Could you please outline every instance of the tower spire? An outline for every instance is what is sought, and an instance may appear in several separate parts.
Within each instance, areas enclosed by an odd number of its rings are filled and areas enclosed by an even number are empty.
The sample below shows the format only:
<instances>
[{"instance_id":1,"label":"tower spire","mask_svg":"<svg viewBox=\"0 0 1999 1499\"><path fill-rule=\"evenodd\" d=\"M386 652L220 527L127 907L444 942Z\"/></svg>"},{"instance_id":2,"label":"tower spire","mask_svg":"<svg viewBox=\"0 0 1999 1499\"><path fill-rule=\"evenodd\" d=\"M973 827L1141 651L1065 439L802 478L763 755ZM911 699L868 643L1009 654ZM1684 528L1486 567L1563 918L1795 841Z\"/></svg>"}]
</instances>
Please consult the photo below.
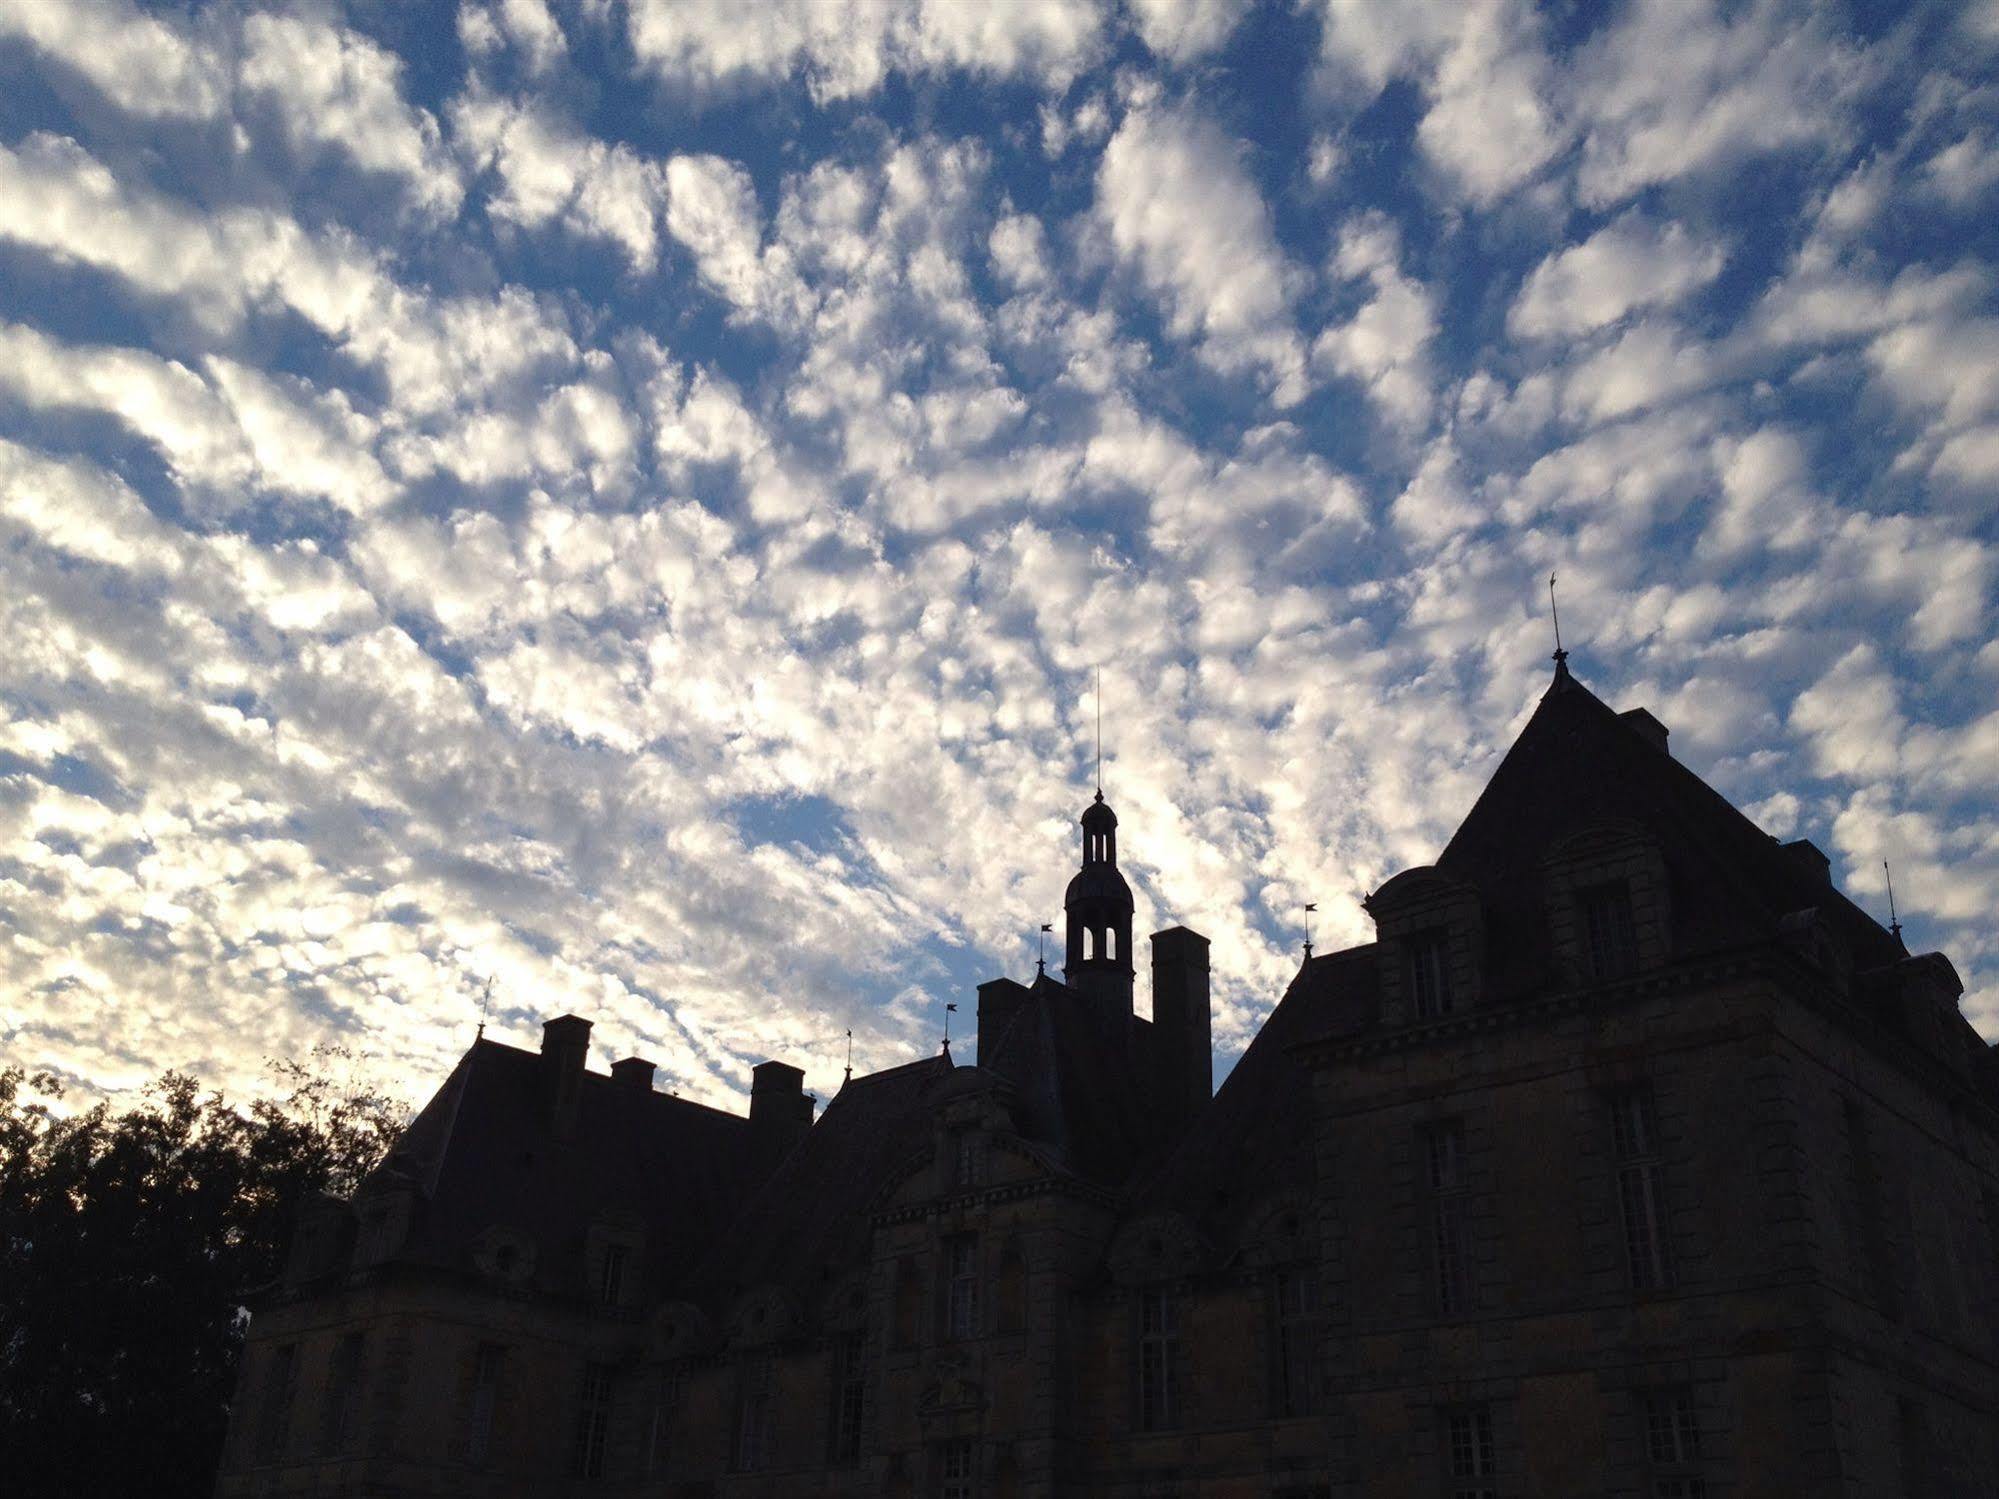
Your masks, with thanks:
<instances>
[{"instance_id":1,"label":"tower spire","mask_svg":"<svg viewBox=\"0 0 1999 1499\"><path fill-rule=\"evenodd\" d=\"M1101 666L1095 668L1095 680L1093 692L1096 722L1096 788L1098 799L1102 800L1103 785L1102 764L1103 759L1102 742L1102 721Z\"/></svg>"},{"instance_id":2,"label":"tower spire","mask_svg":"<svg viewBox=\"0 0 1999 1499\"><path fill-rule=\"evenodd\" d=\"M1568 653L1563 646L1560 632L1559 615L1556 592L1557 574L1551 571L1548 583L1555 647L1552 658L1556 665L1557 677L1568 675L1566 664Z\"/></svg>"},{"instance_id":3,"label":"tower spire","mask_svg":"<svg viewBox=\"0 0 1999 1499\"><path fill-rule=\"evenodd\" d=\"M1888 901L1890 908L1890 932L1899 944L1902 940L1902 929L1897 916L1891 871L1888 860L1883 859L1884 876L1886 880Z\"/></svg>"}]
</instances>

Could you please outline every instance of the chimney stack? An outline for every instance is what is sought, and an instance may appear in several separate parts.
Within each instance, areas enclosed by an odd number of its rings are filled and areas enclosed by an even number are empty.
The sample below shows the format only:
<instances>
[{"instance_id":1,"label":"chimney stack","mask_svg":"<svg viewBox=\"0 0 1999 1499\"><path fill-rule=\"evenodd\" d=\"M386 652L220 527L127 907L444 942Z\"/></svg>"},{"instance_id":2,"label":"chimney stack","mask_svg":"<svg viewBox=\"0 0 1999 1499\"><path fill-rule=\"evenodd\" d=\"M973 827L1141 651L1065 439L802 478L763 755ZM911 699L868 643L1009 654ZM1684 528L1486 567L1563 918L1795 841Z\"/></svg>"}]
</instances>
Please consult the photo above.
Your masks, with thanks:
<instances>
[{"instance_id":1,"label":"chimney stack","mask_svg":"<svg viewBox=\"0 0 1999 1499\"><path fill-rule=\"evenodd\" d=\"M803 1070L771 1059L753 1068L749 1118L752 1149L759 1171L767 1170L776 1164L807 1131L813 1120L814 1100L803 1091Z\"/></svg>"},{"instance_id":2,"label":"chimney stack","mask_svg":"<svg viewBox=\"0 0 1999 1499\"><path fill-rule=\"evenodd\" d=\"M579 1016L567 1015L544 1022L541 1054L551 1130L560 1138L570 1136L576 1127L592 1022Z\"/></svg>"},{"instance_id":3,"label":"chimney stack","mask_svg":"<svg viewBox=\"0 0 1999 1499\"><path fill-rule=\"evenodd\" d=\"M1208 939L1182 926L1152 935L1153 995L1153 1025L1160 1063L1159 1087L1176 1118L1189 1120L1207 1103L1212 1091L1211 1029Z\"/></svg>"},{"instance_id":4,"label":"chimney stack","mask_svg":"<svg viewBox=\"0 0 1999 1499\"><path fill-rule=\"evenodd\" d=\"M1640 734L1645 740L1663 753L1670 754L1668 743L1669 731L1666 725L1645 709L1641 707L1626 710L1619 714L1620 719Z\"/></svg>"},{"instance_id":5,"label":"chimney stack","mask_svg":"<svg viewBox=\"0 0 1999 1499\"><path fill-rule=\"evenodd\" d=\"M611 1066L611 1074L613 1081L618 1087L644 1093L652 1092L656 1066L651 1061L634 1056L614 1062Z\"/></svg>"}]
</instances>

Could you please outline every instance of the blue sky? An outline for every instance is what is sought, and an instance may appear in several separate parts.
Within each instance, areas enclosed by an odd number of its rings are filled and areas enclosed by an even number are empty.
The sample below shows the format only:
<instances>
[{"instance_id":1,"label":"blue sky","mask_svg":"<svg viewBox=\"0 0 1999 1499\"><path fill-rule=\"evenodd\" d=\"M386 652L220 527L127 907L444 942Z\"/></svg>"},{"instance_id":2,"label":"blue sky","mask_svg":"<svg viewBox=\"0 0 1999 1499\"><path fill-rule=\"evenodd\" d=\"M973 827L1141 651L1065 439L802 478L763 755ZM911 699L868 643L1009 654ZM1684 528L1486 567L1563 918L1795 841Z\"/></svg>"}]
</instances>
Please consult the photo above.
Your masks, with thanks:
<instances>
[{"instance_id":1,"label":"blue sky","mask_svg":"<svg viewBox=\"0 0 1999 1499\"><path fill-rule=\"evenodd\" d=\"M563 1009L592 1016L604 1054L649 1054L679 1091L726 1101L774 1054L835 1085L849 1027L863 1067L933 1048L943 1004L986 976L1031 973L1037 925L1058 918L1091 780L1092 671L1103 669L1106 774L1145 931L1182 921L1212 935L1224 1067L1296 970L1301 906L1316 901L1321 947L1366 939L1359 896L1442 846L1546 678L1550 571L1579 673L1616 706L1650 706L1684 758L1777 836L1813 838L1857 901L1884 913L1887 858L1913 944L1953 956L1975 1021L1999 1036L1999 659L1991 603L1999 471L1999 6L1426 3L767 0L523 0L256 6L28 0L0 11L0 1022L7 1057L116 1094L173 1065L249 1090L271 1055L342 1042L418 1092L468 1040L489 982L495 1033L522 1042Z\"/></svg>"}]
</instances>

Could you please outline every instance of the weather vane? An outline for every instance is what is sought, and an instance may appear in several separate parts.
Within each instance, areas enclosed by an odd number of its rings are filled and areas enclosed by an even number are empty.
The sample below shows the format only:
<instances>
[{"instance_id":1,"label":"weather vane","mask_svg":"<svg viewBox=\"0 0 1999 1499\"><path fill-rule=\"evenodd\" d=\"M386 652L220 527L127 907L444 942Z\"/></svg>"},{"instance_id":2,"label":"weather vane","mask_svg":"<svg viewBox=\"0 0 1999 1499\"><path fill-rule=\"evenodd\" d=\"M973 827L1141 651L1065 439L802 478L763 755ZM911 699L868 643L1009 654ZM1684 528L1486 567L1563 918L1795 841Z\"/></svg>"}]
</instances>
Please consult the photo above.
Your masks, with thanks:
<instances>
[{"instance_id":1,"label":"weather vane","mask_svg":"<svg viewBox=\"0 0 1999 1499\"><path fill-rule=\"evenodd\" d=\"M1552 659L1559 664L1565 662L1567 653L1562 644L1559 625L1559 613L1556 598L1556 573L1551 571L1548 586L1555 641L1555 651Z\"/></svg>"},{"instance_id":2,"label":"weather vane","mask_svg":"<svg viewBox=\"0 0 1999 1499\"><path fill-rule=\"evenodd\" d=\"M852 1058L853 1054L852 1039L852 1031L850 1027L845 1030L846 1054L845 1075L842 1083L851 1081L852 1073Z\"/></svg>"},{"instance_id":3,"label":"weather vane","mask_svg":"<svg viewBox=\"0 0 1999 1499\"><path fill-rule=\"evenodd\" d=\"M1304 955L1308 960L1313 953L1310 916L1317 911L1316 903L1306 903L1303 908L1305 914L1304 919L1305 937L1303 947Z\"/></svg>"},{"instance_id":4,"label":"weather vane","mask_svg":"<svg viewBox=\"0 0 1999 1499\"><path fill-rule=\"evenodd\" d=\"M1900 942L1902 931L1897 915L1891 872L1888 860L1884 858L1882 862L1887 885L1887 892L1891 915L1890 928L1891 934Z\"/></svg>"},{"instance_id":5,"label":"weather vane","mask_svg":"<svg viewBox=\"0 0 1999 1499\"><path fill-rule=\"evenodd\" d=\"M1045 956L1046 936L1052 932L1052 924L1044 923L1039 926L1038 936L1037 977L1045 971Z\"/></svg>"},{"instance_id":6,"label":"weather vane","mask_svg":"<svg viewBox=\"0 0 1999 1499\"><path fill-rule=\"evenodd\" d=\"M947 1002L944 1007L945 1012L944 1025L943 1050L945 1056L949 1057L950 1039L950 1016L957 1012L958 1006L954 1003Z\"/></svg>"},{"instance_id":7,"label":"weather vane","mask_svg":"<svg viewBox=\"0 0 1999 1499\"><path fill-rule=\"evenodd\" d=\"M477 1030L476 1039L483 1039L489 1010L492 985L492 979L490 974L485 982L483 990L479 1024Z\"/></svg>"}]
</instances>

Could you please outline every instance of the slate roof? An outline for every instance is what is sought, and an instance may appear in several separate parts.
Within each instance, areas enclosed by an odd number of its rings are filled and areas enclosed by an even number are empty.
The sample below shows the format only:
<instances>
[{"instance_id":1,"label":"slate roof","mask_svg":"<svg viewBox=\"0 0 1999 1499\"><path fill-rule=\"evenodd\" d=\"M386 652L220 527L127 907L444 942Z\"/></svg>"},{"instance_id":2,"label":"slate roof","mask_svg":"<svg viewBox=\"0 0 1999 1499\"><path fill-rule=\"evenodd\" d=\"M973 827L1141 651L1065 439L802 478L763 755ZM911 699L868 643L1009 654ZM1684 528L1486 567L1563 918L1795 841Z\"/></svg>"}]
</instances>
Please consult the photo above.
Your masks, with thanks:
<instances>
[{"instance_id":1,"label":"slate roof","mask_svg":"<svg viewBox=\"0 0 1999 1499\"><path fill-rule=\"evenodd\" d=\"M612 1214L628 1215L644 1225L646 1243L644 1274L658 1287L684 1272L721 1218L731 1212L749 1185L748 1121L738 1116L588 1071L583 1074L575 1129L560 1140L552 1131L543 1056L482 1038L465 1053L444 1085L404 1131L386 1168L413 1176L426 1200L398 1259L465 1269L481 1236L496 1224L524 1235L536 1246L536 1285L561 1295L582 1293L586 1228Z\"/></svg>"},{"instance_id":2,"label":"slate roof","mask_svg":"<svg viewBox=\"0 0 1999 1499\"><path fill-rule=\"evenodd\" d=\"M869 1230L868 1210L890 1173L931 1144L930 1103L955 1070L943 1056L935 1056L847 1081L829 1103L814 1125L722 1231L689 1280L689 1293L694 1299L725 1298L741 1290L768 1284L800 1286L823 1270L863 1258Z\"/></svg>"},{"instance_id":3,"label":"slate roof","mask_svg":"<svg viewBox=\"0 0 1999 1499\"><path fill-rule=\"evenodd\" d=\"M1896 939L1703 781L1570 675L1564 665L1438 861L1437 868L1478 888L1489 938L1487 993L1496 1001L1518 996L1544 981L1550 960L1541 860L1555 842L1569 834L1618 819L1639 823L1658 838L1668 871L1677 952L1687 956L1769 937L1784 914L1815 906L1847 943L1859 969L1894 963L1906 955Z\"/></svg>"}]
</instances>

